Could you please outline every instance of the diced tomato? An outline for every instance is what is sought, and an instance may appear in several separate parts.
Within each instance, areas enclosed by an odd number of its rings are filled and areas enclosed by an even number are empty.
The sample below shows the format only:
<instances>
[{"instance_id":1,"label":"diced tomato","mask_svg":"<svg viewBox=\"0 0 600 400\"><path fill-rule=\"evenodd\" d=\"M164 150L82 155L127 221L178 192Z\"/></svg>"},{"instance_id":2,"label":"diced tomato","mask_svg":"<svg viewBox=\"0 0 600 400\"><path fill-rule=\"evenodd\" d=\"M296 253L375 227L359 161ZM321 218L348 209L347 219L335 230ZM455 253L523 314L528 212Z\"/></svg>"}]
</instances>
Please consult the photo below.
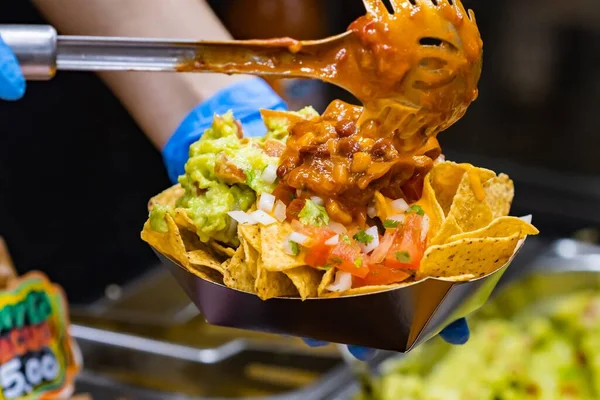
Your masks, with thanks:
<instances>
[{"instance_id":1,"label":"diced tomato","mask_svg":"<svg viewBox=\"0 0 600 400\"><path fill-rule=\"evenodd\" d=\"M355 277L353 281L353 287L369 286L376 285L386 285L403 282L411 276L411 275L399 269L390 268L380 265L369 265L369 272L363 279Z\"/></svg>"},{"instance_id":2,"label":"diced tomato","mask_svg":"<svg viewBox=\"0 0 600 400\"><path fill-rule=\"evenodd\" d=\"M403 227L397 232L394 241L387 254L384 261L384 265L389 268L404 269L411 269L415 270L419 269L420 262L423 257L426 245L426 240L421 240L421 233L423 217L413 212L413 214L407 214Z\"/></svg>"},{"instance_id":3,"label":"diced tomato","mask_svg":"<svg viewBox=\"0 0 600 400\"><path fill-rule=\"evenodd\" d=\"M279 183L276 187L272 194L274 196L278 199L282 201L288 207L292 201L296 198L295 194L295 190L289 186L282 183Z\"/></svg>"},{"instance_id":4,"label":"diced tomato","mask_svg":"<svg viewBox=\"0 0 600 400\"><path fill-rule=\"evenodd\" d=\"M342 241L341 241L330 252L327 264L335 267L340 270L348 272L357 277L363 278L368 274L369 270L366 256L362 254L359 246L355 244L348 244Z\"/></svg>"},{"instance_id":5,"label":"diced tomato","mask_svg":"<svg viewBox=\"0 0 600 400\"><path fill-rule=\"evenodd\" d=\"M308 226L302 226L302 228L297 231L309 237L309 243L306 244L307 250L306 249L305 261L309 266L316 267L324 267L328 262L329 254L333 247L324 243L337 234L335 232L327 228L323 228Z\"/></svg>"}]
</instances>

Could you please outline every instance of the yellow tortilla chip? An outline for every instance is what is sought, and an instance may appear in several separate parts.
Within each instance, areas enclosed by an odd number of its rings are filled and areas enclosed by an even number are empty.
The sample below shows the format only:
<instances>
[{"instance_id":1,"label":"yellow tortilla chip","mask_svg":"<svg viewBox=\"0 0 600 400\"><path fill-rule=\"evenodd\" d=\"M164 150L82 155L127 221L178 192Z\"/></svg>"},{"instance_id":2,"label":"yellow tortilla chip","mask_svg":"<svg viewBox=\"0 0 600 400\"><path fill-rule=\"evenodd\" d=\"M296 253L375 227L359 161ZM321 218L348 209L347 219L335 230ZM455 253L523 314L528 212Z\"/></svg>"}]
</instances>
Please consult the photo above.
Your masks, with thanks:
<instances>
[{"instance_id":1,"label":"yellow tortilla chip","mask_svg":"<svg viewBox=\"0 0 600 400\"><path fill-rule=\"evenodd\" d=\"M493 220L493 215L489 205L485 198L482 202L476 198L476 195L472 188L468 174L464 174L453 201L448 217L454 217L457 223L464 232L475 230L488 225Z\"/></svg>"},{"instance_id":2,"label":"yellow tortilla chip","mask_svg":"<svg viewBox=\"0 0 600 400\"><path fill-rule=\"evenodd\" d=\"M250 293L254 293L255 283L255 279L250 272L248 267L244 260L244 251L241 245L236 251L234 255L228 263L224 272L224 277L223 281L226 286Z\"/></svg>"},{"instance_id":3,"label":"yellow tortilla chip","mask_svg":"<svg viewBox=\"0 0 600 400\"><path fill-rule=\"evenodd\" d=\"M273 272L265 269L260 258L258 260L255 286L255 290L257 294L263 301L271 298L278 297L298 296L298 291L290 279L283 272Z\"/></svg>"},{"instance_id":4,"label":"yellow tortilla chip","mask_svg":"<svg viewBox=\"0 0 600 400\"><path fill-rule=\"evenodd\" d=\"M477 277L483 276L495 271L504 265L513 254L520 239L518 233L509 237L499 238L470 238L435 246L429 247L426 251L417 274L417 279L428 277L444 277L451 278L471 274Z\"/></svg>"},{"instance_id":5,"label":"yellow tortilla chip","mask_svg":"<svg viewBox=\"0 0 600 400\"><path fill-rule=\"evenodd\" d=\"M501 217L494 220L487 226L477 230L469 232L458 234L448 238L447 242L459 241L463 239L472 238L506 237L508 237L517 234L521 239L527 235L537 235L540 231L529 223L517 217Z\"/></svg>"},{"instance_id":6,"label":"yellow tortilla chip","mask_svg":"<svg viewBox=\"0 0 600 400\"><path fill-rule=\"evenodd\" d=\"M224 246L224 245L214 240L210 240L208 244L214 251L223 256L230 258L234 255L236 250L233 248Z\"/></svg>"},{"instance_id":7,"label":"yellow tortilla chip","mask_svg":"<svg viewBox=\"0 0 600 400\"><path fill-rule=\"evenodd\" d=\"M178 226L186 229L193 232L196 232L196 227L194 223L188 215L185 209L180 208L176 208L174 211L174 217L173 217L175 221Z\"/></svg>"},{"instance_id":8,"label":"yellow tortilla chip","mask_svg":"<svg viewBox=\"0 0 600 400\"><path fill-rule=\"evenodd\" d=\"M174 208L177 200L184 195L185 191L179 183L165 190L159 194L150 199L148 206L148 210L151 210L154 205L157 204Z\"/></svg>"},{"instance_id":9,"label":"yellow tortilla chip","mask_svg":"<svg viewBox=\"0 0 600 400\"><path fill-rule=\"evenodd\" d=\"M335 277L337 269L335 268L330 268L330 269L326 271L322 278L321 282L318 287L318 296L321 297L328 293L327 287L332 284L335 280Z\"/></svg>"},{"instance_id":10,"label":"yellow tortilla chip","mask_svg":"<svg viewBox=\"0 0 600 400\"><path fill-rule=\"evenodd\" d=\"M252 276L256 279L257 271L257 265L259 254L257 250L250 245L248 241L244 240L244 238L240 238L241 244L244 250L244 260L247 265L249 271Z\"/></svg>"},{"instance_id":11,"label":"yellow tortilla chip","mask_svg":"<svg viewBox=\"0 0 600 400\"><path fill-rule=\"evenodd\" d=\"M190 265L192 268L200 266L208 267L219 272L221 275L225 273L221 262L214 257L214 256L203 250L200 249L188 252L187 251L187 255Z\"/></svg>"},{"instance_id":12,"label":"yellow tortilla chip","mask_svg":"<svg viewBox=\"0 0 600 400\"><path fill-rule=\"evenodd\" d=\"M429 242L429 246L437 245L446 243L451 236L459 234L463 232L453 215L445 219L436 235Z\"/></svg>"},{"instance_id":13,"label":"yellow tortilla chip","mask_svg":"<svg viewBox=\"0 0 600 400\"><path fill-rule=\"evenodd\" d=\"M316 297L318 294L318 289L322 279L324 272L308 266L303 266L284 271L284 273L292 282L298 291L300 297L304 300L310 297Z\"/></svg>"},{"instance_id":14,"label":"yellow tortilla chip","mask_svg":"<svg viewBox=\"0 0 600 400\"><path fill-rule=\"evenodd\" d=\"M447 161L434 166L429 175L430 182L439 203L445 215L449 214L454 198L465 173L468 168L475 168L479 176L479 180L484 183L496 175L493 171L482 168L470 167L452 162Z\"/></svg>"},{"instance_id":15,"label":"yellow tortilla chip","mask_svg":"<svg viewBox=\"0 0 600 400\"><path fill-rule=\"evenodd\" d=\"M255 250L259 251L261 250L260 231L258 225L246 225L238 224L238 236L248 242Z\"/></svg>"},{"instance_id":16,"label":"yellow tortilla chip","mask_svg":"<svg viewBox=\"0 0 600 400\"><path fill-rule=\"evenodd\" d=\"M345 296L349 296L366 294L378 292L395 289L407 286L415 282L402 282L404 283L386 285L368 286L353 288L343 292L333 292L325 291L321 297L331 298L335 298Z\"/></svg>"},{"instance_id":17,"label":"yellow tortilla chip","mask_svg":"<svg viewBox=\"0 0 600 400\"><path fill-rule=\"evenodd\" d=\"M436 197L429 178L424 179L423 193L421 199L416 203L423 208L423 210L429 218L430 222L428 236L431 238L435 237L443 224L445 217L443 210Z\"/></svg>"},{"instance_id":18,"label":"yellow tortilla chip","mask_svg":"<svg viewBox=\"0 0 600 400\"><path fill-rule=\"evenodd\" d=\"M205 265L197 264L191 265L187 254L187 250L181 232L171 216L166 213L165 218L168 228L168 232L159 232L152 229L148 220L145 224L141 234L141 238L161 253L169 257L174 261L178 262L182 267L203 279L213 281L221 279L216 274L216 269Z\"/></svg>"},{"instance_id":19,"label":"yellow tortilla chip","mask_svg":"<svg viewBox=\"0 0 600 400\"><path fill-rule=\"evenodd\" d=\"M284 250L284 243L292 231L291 225L286 222L282 223L275 223L268 226L265 226L260 229L261 249L261 253L262 263L265 269L269 271L283 271L305 265L304 256L302 252L297 256L287 254Z\"/></svg>"},{"instance_id":20,"label":"yellow tortilla chip","mask_svg":"<svg viewBox=\"0 0 600 400\"><path fill-rule=\"evenodd\" d=\"M489 180L483 184L485 194L485 198L491 210L494 219L509 215L511 205L514 197L514 182L505 174L500 174L500 175Z\"/></svg>"}]
</instances>

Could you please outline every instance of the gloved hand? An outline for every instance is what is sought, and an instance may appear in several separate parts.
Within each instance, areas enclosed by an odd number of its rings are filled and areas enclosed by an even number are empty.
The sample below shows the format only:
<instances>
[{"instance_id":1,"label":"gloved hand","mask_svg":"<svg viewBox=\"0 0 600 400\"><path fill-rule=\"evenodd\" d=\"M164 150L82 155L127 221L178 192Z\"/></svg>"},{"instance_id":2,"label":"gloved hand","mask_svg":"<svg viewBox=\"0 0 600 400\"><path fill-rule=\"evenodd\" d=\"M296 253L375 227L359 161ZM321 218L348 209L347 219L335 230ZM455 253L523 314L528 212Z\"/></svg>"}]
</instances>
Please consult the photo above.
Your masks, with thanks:
<instances>
[{"instance_id":1,"label":"gloved hand","mask_svg":"<svg viewBox=\"0 0 600 400\"><path fill-rule=\"evenodd\" d=\"M470 333L466 320L461 318L448 325L440 334L443 340L454 345L461 345L466 343L469 339ZM348 345L349 352L356 358L363 361L367 361L373 358L378 350L357 346ZM318 347L327 345L329 343L310 339L303 339L306 344L312 347Z\"/></svg>"},{"instance_id":2,"label":"gloved hand","mask_svg":"<svg viewBox=\"0 0 600 400\"><path fill-rule=\"evenodd\" d=\"M5 100L18 100L25 94L25 80L21 72L21 70L17 60L11 49L4 43L0 36L0 99Z\"/></svg>"},{"instance_id":3,"label":"gloved hand","mask_svg":"<svg viewBox=\"0 0 600 400\"><path fill-rule=\"evenodd\" d=\"M181 124L166 145L163 151L163 158L172 182L176 184L178 176L184 174L184 165L188 158L189 146L199 138L212 123L214 114L223 114L232 109L234 115L242 124L245 136L261 136L266 133L266 129L262 121L259 109L287 110L284 102L270 87L263 79L253 78L241 82L231 86L219 92L193 110ZM469 330L465 319L460 319L449 325L440 335L443 339L452 344L463 344L469 339ZM371 358L376 350L353 346L349 346L350 352L357 358L363 360ZM328 343L305 339L306 343L311 346L321 346Z\"/></svg>"}]
</instances>

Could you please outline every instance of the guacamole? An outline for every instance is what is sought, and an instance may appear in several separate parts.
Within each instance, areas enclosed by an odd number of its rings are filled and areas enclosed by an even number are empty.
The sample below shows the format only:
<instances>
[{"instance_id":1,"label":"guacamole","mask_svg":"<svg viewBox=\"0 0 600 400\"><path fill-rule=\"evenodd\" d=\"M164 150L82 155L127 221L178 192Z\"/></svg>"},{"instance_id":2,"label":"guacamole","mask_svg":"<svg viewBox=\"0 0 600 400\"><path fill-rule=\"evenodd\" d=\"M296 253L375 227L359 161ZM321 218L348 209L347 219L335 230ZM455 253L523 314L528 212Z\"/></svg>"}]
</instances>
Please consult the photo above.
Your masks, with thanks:
<instances>
[{"instance_id":1,"label":"guacamole","mask_svg":"<svg viewBox=\"0 0 600 400\"><path fill-rule=\"evenodd\" d=\"M175 208L183 208L193 223L201 241L206 242L212 239L235 246L239 245L234 223L227 213L236 210L246 211L255 203L257 196L263 193L270 193L275 189L276 183L269 179L264 179L263 173L268 166L272 170L279 165L279 156L269 155L266 148L269 141L280 142L282 149L289 134L289 122L284 118L265 118L264 123L268 130L263 138L244 138L241 127L231 111L221 116L215 116L211 127L204 132L200 139L190 146L189 158L185 166L185 174L179 177L179 182L185 191L184 195L176 201ZM172 213L174 208L166 206L154 206L150 213L150 222L152 229L161 232L166 232L168 228L164 220L165 213ZM308 107L296 113L301 116L318 115L314 109Z\"/></svg>"},{"instance_id":2,"label":"guacamole","mask_svg":"<svg viewBox=\"0 0 600 400\"><path fill-rule=\"evenodd\" d=\"M375 400L527 400L600 399L600 293L585 292L572 295L534 312L528 312L513 320L494 318L473 322L471 340L465 346L451 346L438 339L418 348L403 358L388 362L384 367L383 376L375 380Z\"/></svg>"}]
</instances>

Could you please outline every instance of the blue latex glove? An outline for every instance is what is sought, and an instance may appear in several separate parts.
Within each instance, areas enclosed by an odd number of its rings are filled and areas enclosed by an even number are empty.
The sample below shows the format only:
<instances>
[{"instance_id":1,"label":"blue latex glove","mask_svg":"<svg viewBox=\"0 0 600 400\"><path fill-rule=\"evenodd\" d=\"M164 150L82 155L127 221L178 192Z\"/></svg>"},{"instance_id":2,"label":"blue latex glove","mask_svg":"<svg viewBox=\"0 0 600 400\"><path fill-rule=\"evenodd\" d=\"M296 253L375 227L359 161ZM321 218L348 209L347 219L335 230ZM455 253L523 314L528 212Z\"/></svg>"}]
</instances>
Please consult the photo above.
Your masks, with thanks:
<instances>
[{"instance_id":1,"label":"blue latex glove","mask_svg":"<svg viewBox=\"0 0 600 400\"><path fill-rule=\"evenodd\" d=\"M0 99L5 100L18 100L25 94L25 80L21 72L21 70L17 60L11 49L4 43L0 36Z\"/></svg>"},{"instance_id":2,"label":"blue latex glove","mask_svg":"<svg viewBox=\"0 0 600 400\"><path fill-rule=\"evenodd\" d=\"M447 342L454 345L461 345L466 343L469 339L470 333L466 320L463 318L455 321L446 327L439 335ZM353 356L358 359L363 361L367 361L373 358L378 350L357 346L348 345L348 349ZM329 343L310 339L304 339L304 342L311 347L319 347L327 345Z\"/></svg>"},{"instance_id":3,"label":"blue latex glove","mask_svg":"<svg viewBox=\"0 0 600 400\"><path fill-rule=\"evenodd\" d=\"M242 124L245 136L253 137L265 135L266 130L260 115L259 109L287 110L286 106L282 99L274 92L268 84L261 79L253 78L238 83L222 90L193 110L181 124L166 145L163 151L163 158L172 182L176 184L178 176L184 174L184 165L188 158L189 146L196 141L212 123L214 114L223 114L232 109L234 115ZM469 330L465 320L460 318L439 334L446 341L453 344L463 344L469 339ZM351 353L358 359L367 360L375 354L376 350L355 346L348 346ZM328 343L308 339L304 341L311 346L322 346Z\"/></svg>"}]
</instances>

